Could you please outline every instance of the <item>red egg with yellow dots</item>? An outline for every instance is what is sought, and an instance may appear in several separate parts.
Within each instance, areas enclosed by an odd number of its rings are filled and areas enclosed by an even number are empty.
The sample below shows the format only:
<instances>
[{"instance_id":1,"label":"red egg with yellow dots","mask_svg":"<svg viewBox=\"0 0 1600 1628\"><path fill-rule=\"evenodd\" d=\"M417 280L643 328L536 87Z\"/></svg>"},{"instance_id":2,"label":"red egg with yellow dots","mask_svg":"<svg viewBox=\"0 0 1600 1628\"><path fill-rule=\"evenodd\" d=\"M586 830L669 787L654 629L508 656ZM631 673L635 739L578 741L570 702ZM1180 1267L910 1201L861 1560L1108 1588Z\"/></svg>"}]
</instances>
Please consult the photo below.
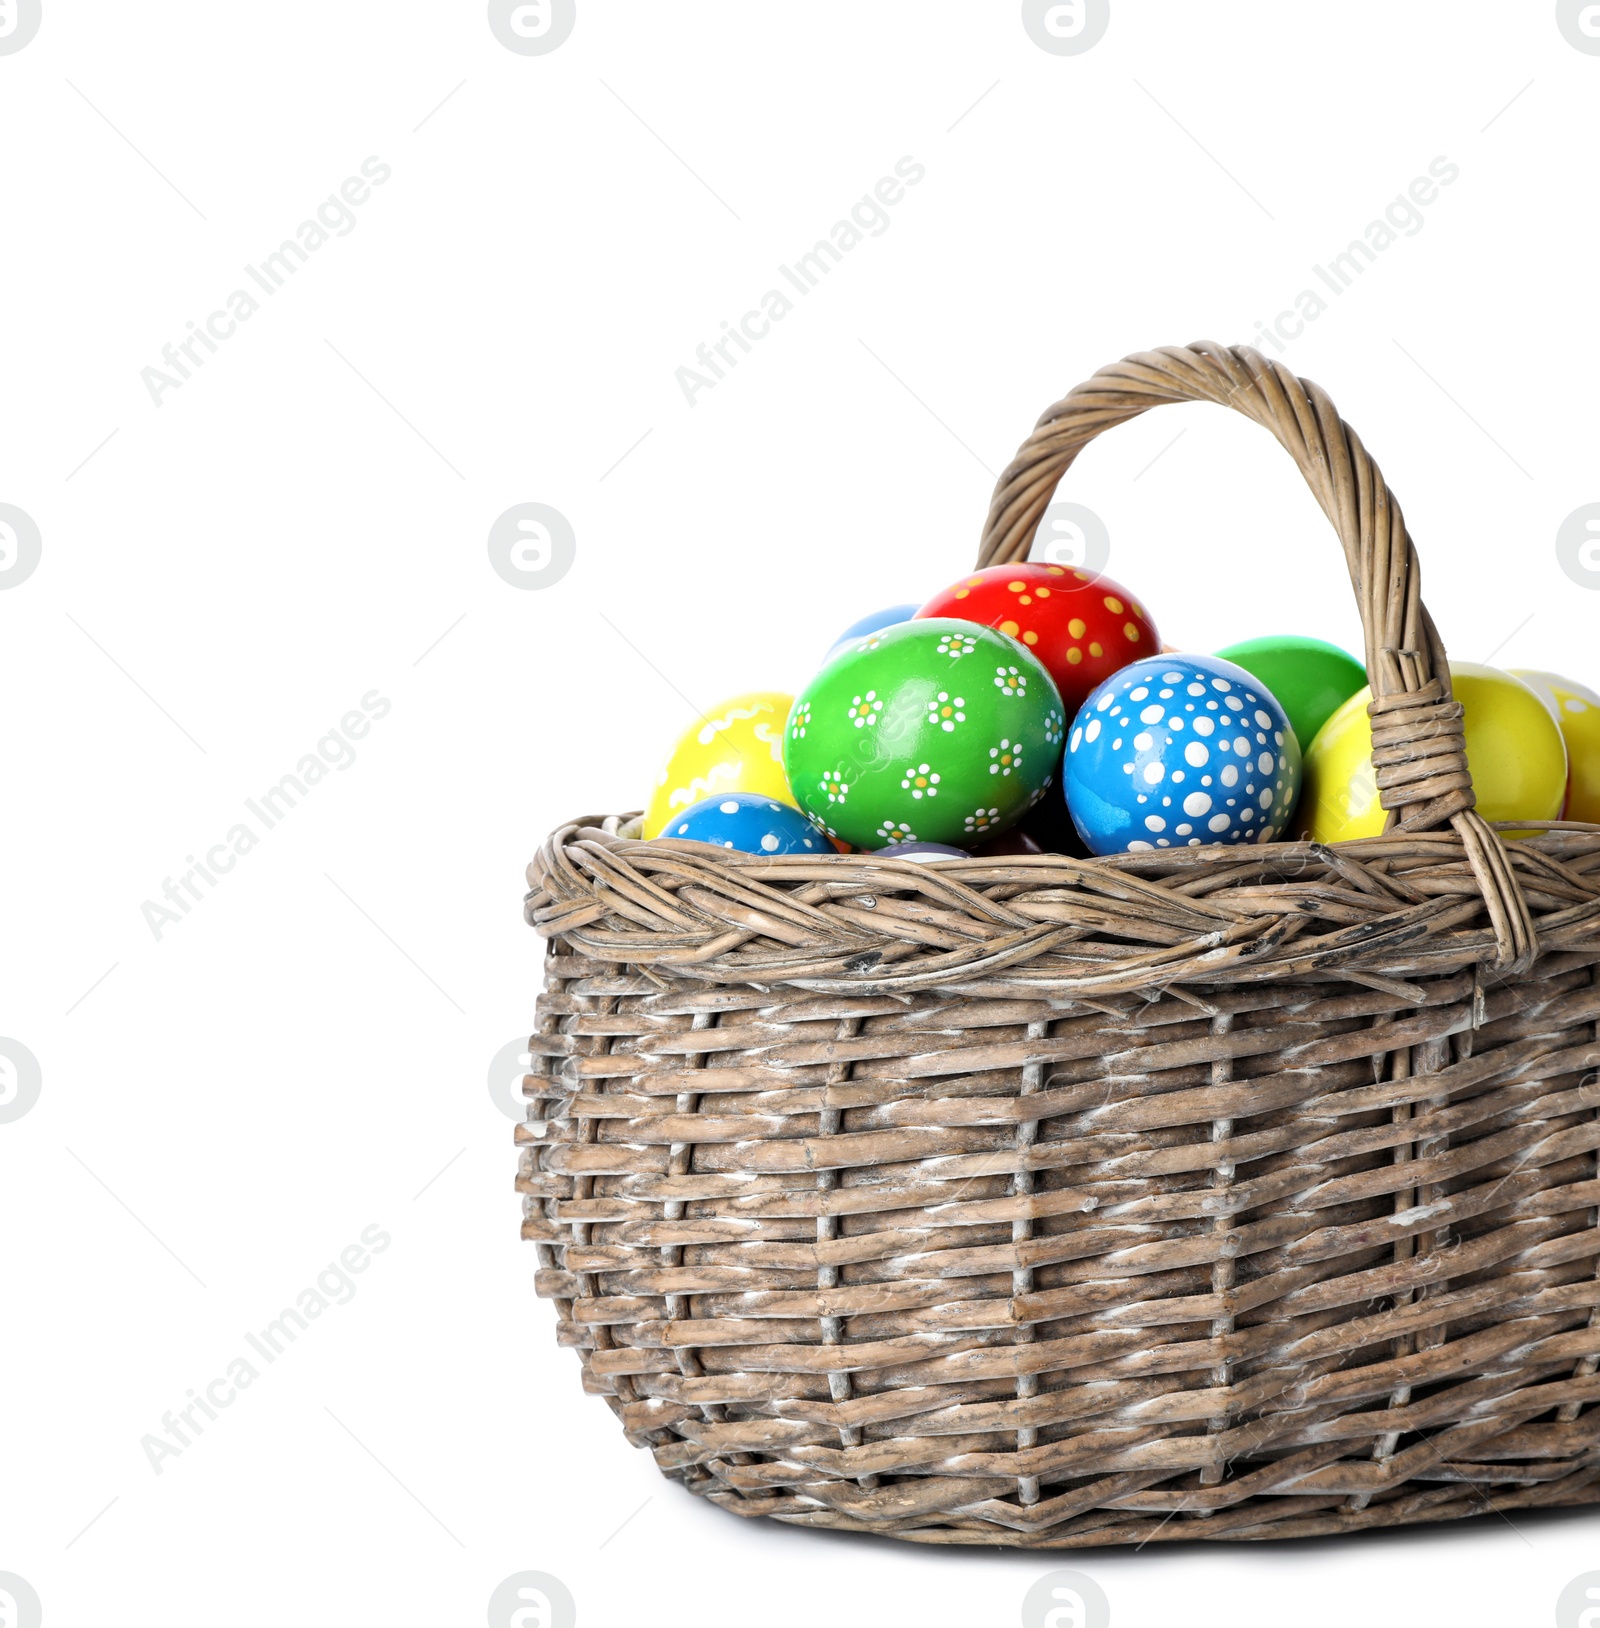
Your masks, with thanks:
<instances>
[{"instance_id":1,"label":"red egg with yellow dots","mask_svg":"<svg viewBox=\"0 0 1600 1628\"><path fill-rule=\"evenodd\" d=\"M1037 561L981 568L933 597L916 613L918 618L958 618L992 627L1024 643L1050 672L1070 716L1101 683L1131 662L1160 653L1160 636L1142 605L1111 579L1071 568Z\"/></svg>"}]
</instances>

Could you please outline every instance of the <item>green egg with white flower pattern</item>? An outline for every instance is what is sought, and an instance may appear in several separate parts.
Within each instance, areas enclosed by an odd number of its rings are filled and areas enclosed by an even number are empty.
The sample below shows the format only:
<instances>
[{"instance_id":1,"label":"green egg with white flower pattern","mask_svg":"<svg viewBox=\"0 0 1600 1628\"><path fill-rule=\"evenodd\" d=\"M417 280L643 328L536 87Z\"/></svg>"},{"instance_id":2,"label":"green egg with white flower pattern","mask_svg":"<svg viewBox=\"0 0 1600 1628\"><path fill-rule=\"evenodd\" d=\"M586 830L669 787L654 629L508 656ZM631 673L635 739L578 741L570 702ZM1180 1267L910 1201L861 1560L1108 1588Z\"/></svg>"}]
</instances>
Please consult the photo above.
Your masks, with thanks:
<instances>
[{"instance_id":1,"label":"green egg with white flower pattern","mask_svg":"<svg viewBox=\"0 0 1600 1628\"><path fill-rule=\"evenodd\" d=\"M1063 704L1048 671L1023 645L996 630L960 620L932 618L893 625L846 644L796 698L785 730L784 759L792 794L802 810L827 834L859 848L878 849L909 840L972 847L1014 824L1042 795L1060 768L1066 720Z\"/></svg>"}]
</instances>

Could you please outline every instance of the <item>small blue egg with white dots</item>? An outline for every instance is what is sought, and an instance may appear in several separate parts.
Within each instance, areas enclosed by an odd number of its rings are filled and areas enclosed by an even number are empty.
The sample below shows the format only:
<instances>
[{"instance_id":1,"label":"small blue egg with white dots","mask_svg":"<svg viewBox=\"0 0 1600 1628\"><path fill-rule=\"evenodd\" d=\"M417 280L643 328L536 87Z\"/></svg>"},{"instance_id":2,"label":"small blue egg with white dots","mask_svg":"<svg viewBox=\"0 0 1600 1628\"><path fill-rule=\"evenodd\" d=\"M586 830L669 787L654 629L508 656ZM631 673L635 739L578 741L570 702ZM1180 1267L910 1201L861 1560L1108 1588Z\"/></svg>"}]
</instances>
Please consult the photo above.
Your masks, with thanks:
<instances>
[{"instance_id":1,"label":"small blue egg with white dots","mask_svg":"<svg viewBox=\"0 0 1600 1628\"><path fill-rule=\"evenodd\" d=\"M737 792L703 799L669 822L661 835L677 840L694 841L754 854L832 854L834 850L824 835L797 809L756 793Z\"/></svg>"},{"instance_id":2,"label":"small blue egg with white dots","mask_svg":"<svg viewBox=\"0 0 1600 1628\"><path fill-rule=\"evenodd\" d=\"M843 631L829 648L825 661L829 660L851 642L865 637L888 627L912 620L920 608L920 602L892 606L862 617Z\"/></svg>"},{"instance_id":3,"label":"small blue egg with white dots","mask_svg":"<svg viewBox=\"0 0 1600 1628\"><path fill-rule=\"evenodd\" d=\"M1064 758L1064 787L1069 811L1084 842L1095 855L1212 844L1266 843L1279 839L1289 827L1301 780L1301 749L1283 708L1258 679L1229 661L1205 655L1164 655L1140 660L1118 671L1088 697L1074 721Z\"/></svg>"}]
</instances>

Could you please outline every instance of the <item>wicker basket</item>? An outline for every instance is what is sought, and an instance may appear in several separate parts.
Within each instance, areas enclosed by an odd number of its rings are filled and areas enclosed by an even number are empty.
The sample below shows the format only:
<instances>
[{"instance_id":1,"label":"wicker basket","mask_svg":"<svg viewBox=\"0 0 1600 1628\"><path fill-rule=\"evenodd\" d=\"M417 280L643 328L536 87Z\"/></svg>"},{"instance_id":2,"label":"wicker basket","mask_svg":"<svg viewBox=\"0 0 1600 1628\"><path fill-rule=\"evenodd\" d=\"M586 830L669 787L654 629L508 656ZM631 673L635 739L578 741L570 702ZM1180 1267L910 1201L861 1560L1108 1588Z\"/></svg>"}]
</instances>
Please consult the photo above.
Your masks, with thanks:
<instances>
[{"instance_id":1,"label":"wicker basket","mask_svg":"<svg viewBox=\"0 0 1600 1628\"><path fill-rule=\"evenodd\" d=\"M1460 717L1404 520L1377 467L1321 390L1251 351L1197 343L1111 365L1049 409L999 481L978 564L1023 559L1060 476L1095 435L1164 402L1205 401L1237 408L1291 453L1342 541L1366 632L1376 773L1390 828L1375 840L921 864L859 856L769 858L625 838L618 818L581 820L552 834L529 869L528 921L550 940L518 1186L562 1343L579 1352L584 1380L667 1474L735 1513L928 1542L1053 1547L1302 1536L1600 1500L1600 1084L1600 827L1556 824L1510 843L1475 813Z\"/></svg>"}]
</instances>

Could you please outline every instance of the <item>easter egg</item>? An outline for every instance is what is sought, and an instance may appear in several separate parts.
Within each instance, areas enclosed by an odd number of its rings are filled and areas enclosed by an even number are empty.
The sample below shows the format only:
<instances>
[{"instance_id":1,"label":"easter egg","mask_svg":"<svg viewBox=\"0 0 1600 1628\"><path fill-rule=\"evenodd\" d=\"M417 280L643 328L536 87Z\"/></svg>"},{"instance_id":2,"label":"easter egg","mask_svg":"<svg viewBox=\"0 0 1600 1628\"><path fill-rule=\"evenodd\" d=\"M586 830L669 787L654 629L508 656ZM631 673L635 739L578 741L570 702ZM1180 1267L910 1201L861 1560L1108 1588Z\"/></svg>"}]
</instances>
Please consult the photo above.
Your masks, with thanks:
<instances>
[{"instance_id":1,"label":"easter egg","mask_svg":"<svg viewBox=\"0 0 1600 1628\"><path fill-rule=\"evenodd\" d=\"M949 845L923 842L903 842L878 850L874 858L898 858L926 862L950 858L969 858L967 851Z\"/></svg>"},{"instance_id":2,"label":"easter egg","mask_svg":"<svg viewBox=\"0 0 1600 1628\"><path fill-rule=\"evenodd\" d=\"M842 632L830 648L826 659L830 659L846 643L878 631L886 627L910 620L916 615L918 608L917 604L902 604L883 609L863 617Z\"/></svg>"},{"instance_id":3,"label":"easter egg","mask_svg":"<svg viewBox=\"0 0 1600 1628\"><path fill-rule=\"evenodd\" d=\"M1363 665L1341 648L1317 639L1289 635L1251 639L1218 652L1218 656L1246 670L1265 684L1284 709L1300 743L1309 744L1326 721L1341 704L1368 683Z\"/></svg>"},{"instance_id":4,"label":"easter egg","mask_svg":"<svg viewBox=\"0 0 1600 1628\"><path fill-rule=\"evenodd\" d=\"M1109 578L1041 561L981 568L935 596L916 613L921 618L955 617L989 626L1019 640L1039 659L1054 681L1069 717L1104 680L1133 661L1160 651L1160 636L1141 605Z\"/></svg>"},{"instance_id":5,"label":"easter egg","mask_svg":"<svg viewBox=\"0 0 1600 1628\"><path fill-rule=\"evenodd\" d=\"M1269 842L1285 831L1299 789L1302 755L1284 710L1266 687L1242 668L1214 656L1157 654L1126 667L1089 697L1074 721L1064 765L1066 802L1085 844L1097 855L1169 847Z\"/></svg>"},{"instance_id":6,"label":"easter egg","mask_svg":"<svg viewBox=\"0 0 1600 1628\"><path fill-rule=\"evenodd\" d=\"M792 804L782 758L783 728L793 697L779 692L753 692L732 697L703 714L678 738L662 770L644 813L642 834L647 840L662 834L668 820L709 796L724 792L747 791Z\"/></svg>"},{"instance_id":7,"label":"easter egg","mask_svg":"<svg viewBox=\"0 0 1600 1628\"><path fill-rule=\"evenodd\" d=\"M843 648L802 691L790 713L783 754L795 800L828 835L871 850L910 841L967 845L1014 823L1040 795L1058 768L1066 716L1049 675L1035 657L1008 636L963 620L917 619L881 630Z\"/></svg>"},{"instance_id":8,"label":"easter egg","mask_svg":"<svg viewBox=\"0 0 1600 1628\"><path fill-rule=\"evenodd\" d=\"M1535 671L1511 670L1543 698L1557 720L1567 748L1569 763L1568 793L1563 818L1586 823L1600 824L1600 696L1589 688L1557 675Z\"/></svg>"},{"instance_id":9,"label":"easter egg","mask_svg":"<svg viewBox=\"0 0 1600 1628\"><path fill-rule=\"evenodd\" d=\"M792 805L758 794L743 792L707 797L669 821L663 836L671 839L705 843L754 854L832 854L832 847L808 818Z\"/></svg>"},{"instance_id":10,"label":"easter egg","mask_svg":"<svg viewBox=\"0 0 1600 1628\"><path fill-rule=\"evenodd\" d=\"M1567 760L1561 732L1543 701L1524 682L1502 671L1475 664L1450 663L1452 690L1465 709L1466 748L1479 812L1489 821L1557 819L1566 796ZM1297 826L1314 840L1328 843L1378 835L1386 825L1371 760L1370 690L1364 687L1339 707L1325 723L1306 753L1306 784Z\"/></svg>"}]
</instances>

